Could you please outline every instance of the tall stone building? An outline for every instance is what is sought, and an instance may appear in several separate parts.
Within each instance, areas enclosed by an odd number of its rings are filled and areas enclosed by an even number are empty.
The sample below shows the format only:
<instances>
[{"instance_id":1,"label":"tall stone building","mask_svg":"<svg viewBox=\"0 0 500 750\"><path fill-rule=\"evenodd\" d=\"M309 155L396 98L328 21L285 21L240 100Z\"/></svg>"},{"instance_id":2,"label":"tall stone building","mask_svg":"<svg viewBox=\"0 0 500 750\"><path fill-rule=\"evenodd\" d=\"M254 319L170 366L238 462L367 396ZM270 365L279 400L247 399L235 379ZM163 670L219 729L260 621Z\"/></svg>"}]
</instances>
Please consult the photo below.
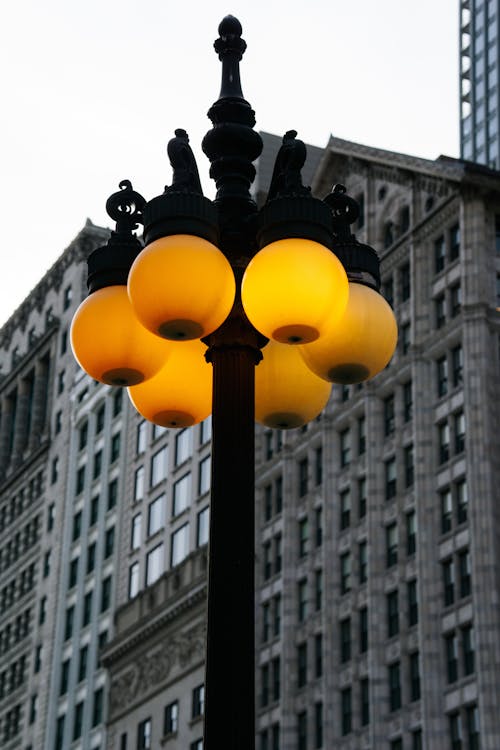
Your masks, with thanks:
<instances>
[{"instance_id":1,"label":"tall stone building","mask_svg":"<svg viewBox=\"0 0 500 750\"><path fill-rule=\"evenodd\" d=\"M442 157L432 162L332 138L318 159L313 192L323 197L335 182L344 182L361 207L356 236L376 247L382 259L383 294L392 302L399 324L399 347L389 367L367 385L335 388L322 416L303 429L284 433L257 429L256 546L257 584L256 611L257 750L369 749L384 750L499 750L500 734L496 713L500 659L499 568L499 440L500 174L488 168ZM89 224L0 331L0 744L8 750L131 750L162 747L202 750L204 613L210 474L210 420L184 431L162 430L143 421L132 409L124 392L97 384L79 371L68 348L68 327L75 308L85 295L86 255L106 240L107 232ZM237 496L233 532L238 533Z\"/></svg>"},{"instance_id":2,"label":"tall stone building","mask_svg":"<svg viewBox=\"0 0 500 750\"><path fill-rule=\"evenodd\" d=\"M500 165L499 139L500 135L499 85L500 63L500 0L459 0L460 108L460 133L461 157L499 169Z\"/></svg>"}]
</instances>

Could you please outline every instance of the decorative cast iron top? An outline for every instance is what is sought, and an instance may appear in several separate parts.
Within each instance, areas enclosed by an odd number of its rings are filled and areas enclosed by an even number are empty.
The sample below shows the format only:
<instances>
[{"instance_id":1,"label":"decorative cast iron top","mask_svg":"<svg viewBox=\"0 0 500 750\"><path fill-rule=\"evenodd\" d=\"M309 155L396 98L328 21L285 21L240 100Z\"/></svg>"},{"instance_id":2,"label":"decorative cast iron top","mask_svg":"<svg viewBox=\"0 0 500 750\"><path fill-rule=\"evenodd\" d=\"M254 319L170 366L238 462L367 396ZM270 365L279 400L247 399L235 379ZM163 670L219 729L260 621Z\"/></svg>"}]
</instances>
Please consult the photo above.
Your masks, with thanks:
<instances>
[{"instance_id":1,"label":"decorative cast iron top","mask_svg":"<svg viewBox=\"0 0 500 750\"><path fill-rule=\"evenodd\" d=\"M165 187L165 193L194 193L202 195L202 189L197 166L193 152L189 144L189 138L187 132L182 129L176 129L174 138L169 141L167 148L169 158L173 171L172 185Z\"/></svg>"},{"instance_id":2,"label":"decorative cast iron top","mask_svg":"<svg viewBox=\"0 0 500 750\"><path fill-rule=\"evenodd\" d=\"M138 192L134 191L130 180L122 180L119 184L120 190L112 194L108 199L106 203L106 210L108 214L116 223L116 233L132 233L142 221L142 210L146 202L144 198Z\"/></svg>"},{"instance_id":3,"label":"decorative cast iron top","mask_svg":"<svg viewBox=\"0 0 500 750\"><path fill-rule=\"evenodd\" d=\"M336 184L333 188L331 193L323 199L328 204L332 211L333 225L333 230L339 241L346 241L351 238L351 234L349 226L355 222L359 217L359 205L357 201L351 197L347 195L346 187L341 184Z\"/></svg>"},{"instance_id":4,"label":"decorative cast iron top","mask_svg":"<svg viewBox=\"0 0 500 750\"><path fill-rule=\"evenodd\" d=\"M239 67L239 62L242 58L247 46L245 41L241 38L242 30L242 26L238 19L228 14L221 22L218 29L220 36L214 43L214 47L222 63L222 77L221 88L219 99L230 98L244 99L241 87Z\"/></svg>"},{"instance_id":5,"label":"decorative cast iron top","mask_svg":"<svg viewBox=\"0 0 500 750\"><path fill-rule=\"evenodd\" d=\"M291 130L285 133L282 140L282 145L279 150L276 158L269 190L268 195L268 201L280 197L296 197L309 195L311 188L303 186L301 172L306 160L307 152L306 147L303 141L296 139L297 131Z\"/></svg>"}]
</instances>

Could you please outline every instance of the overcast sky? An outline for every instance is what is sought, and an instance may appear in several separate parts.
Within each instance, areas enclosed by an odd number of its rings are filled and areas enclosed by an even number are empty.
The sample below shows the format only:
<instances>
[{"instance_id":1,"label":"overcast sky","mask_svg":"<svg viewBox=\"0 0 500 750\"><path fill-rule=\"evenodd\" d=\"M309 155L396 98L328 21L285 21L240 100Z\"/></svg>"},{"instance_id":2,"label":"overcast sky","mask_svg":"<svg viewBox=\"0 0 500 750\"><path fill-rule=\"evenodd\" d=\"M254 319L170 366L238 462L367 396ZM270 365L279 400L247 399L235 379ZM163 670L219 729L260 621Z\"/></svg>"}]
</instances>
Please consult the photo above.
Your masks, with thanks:
<instances>
[{"instance_id":1,"label":"overcast sky","mask_svg":"<svg viewBox=\"0 0 500 750\"><path fill-rule=\"evenodd\" d=\"M171 177L165 146L177 126L188 130L207 194L214 195L208 179L208 163L199 145L210 124L205 114L220 92L220 64L212 47L220 20L229 12L240 19L248 48L241 66L243 92L257 113L257 128L279 134L294 127L304 141L323 147L331 134L365 144L433 159L441 153L458 157L458 0L228 0L26 0L4 1L0 9L0 183L3 230L0 282L0 325L11 314L90 217L95 224L111 226L103 206L122 178L130 178L135 188L148 199L161 192Z\"/></svg>"}]
</instances>

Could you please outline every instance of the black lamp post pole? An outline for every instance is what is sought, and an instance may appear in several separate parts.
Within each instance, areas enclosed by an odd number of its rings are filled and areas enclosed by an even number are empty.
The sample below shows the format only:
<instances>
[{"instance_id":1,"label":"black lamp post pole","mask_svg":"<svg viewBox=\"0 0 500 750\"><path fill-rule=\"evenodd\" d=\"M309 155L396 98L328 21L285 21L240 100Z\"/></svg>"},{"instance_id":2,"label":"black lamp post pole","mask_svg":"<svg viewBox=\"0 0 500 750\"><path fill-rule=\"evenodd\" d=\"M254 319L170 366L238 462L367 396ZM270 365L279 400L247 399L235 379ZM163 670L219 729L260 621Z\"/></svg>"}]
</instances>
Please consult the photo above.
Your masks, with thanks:
<instances>
[{"instance_id":1,"label":"black lamp post pole","mask_svg":"<svg viewBox=\"0 0 500 750\"><path fill-rule=\"evenodd\" d=\"M248 191L256 173L252 162L261 154L262 140L253 129L255 122L254 112L242 96L239 75L239 62L246 46L241 37L241 24L229 15L219 26L220 37L214 46L222 62L222 83L220 97L208 112L214 126L203 140L203 149L211 162L210 174L217 186L216 205L219 217L220 247L230 261L237 281L236 301L228 318L218 330L205 339L208 346L207 358L213 364L212 445L212 481L209 554L207 642L206 658L204 750L255 750L255 708L254 577L255 555L254 520L254 368L261 358L260 348L266 341L249 323L241 306L240 285L244 269L255 250L255 230L256 206Z\"/></svg>"}]
</instances>

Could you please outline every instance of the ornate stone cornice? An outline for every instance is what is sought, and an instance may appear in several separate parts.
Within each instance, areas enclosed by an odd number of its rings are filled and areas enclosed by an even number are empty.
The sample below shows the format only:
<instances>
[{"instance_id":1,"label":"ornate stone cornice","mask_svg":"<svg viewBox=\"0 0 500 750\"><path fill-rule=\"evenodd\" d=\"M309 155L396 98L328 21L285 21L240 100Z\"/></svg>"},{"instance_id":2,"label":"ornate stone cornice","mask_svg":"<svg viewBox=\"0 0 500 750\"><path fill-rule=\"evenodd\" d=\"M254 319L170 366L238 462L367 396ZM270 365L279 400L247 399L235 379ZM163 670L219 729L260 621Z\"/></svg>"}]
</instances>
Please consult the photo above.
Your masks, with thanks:
<instances>
[{"instance_id":1,"label":"ornate stone cornice","mask_svg":"<svg viewBox=\"0 0 500 750\"><path fill-rule=\"evenodd\" d=\"M94 249L105 242L109 236L109 230L96 226L88 222L39 282L28 296L21 304L0 330L0 347L6 349L10 347L13 334L17 330L25 331L31 314L35 309L38 313L42 312L49 290L59 290L65 270L75 263L84 262Z\"/></svg>"}]
</instances>

